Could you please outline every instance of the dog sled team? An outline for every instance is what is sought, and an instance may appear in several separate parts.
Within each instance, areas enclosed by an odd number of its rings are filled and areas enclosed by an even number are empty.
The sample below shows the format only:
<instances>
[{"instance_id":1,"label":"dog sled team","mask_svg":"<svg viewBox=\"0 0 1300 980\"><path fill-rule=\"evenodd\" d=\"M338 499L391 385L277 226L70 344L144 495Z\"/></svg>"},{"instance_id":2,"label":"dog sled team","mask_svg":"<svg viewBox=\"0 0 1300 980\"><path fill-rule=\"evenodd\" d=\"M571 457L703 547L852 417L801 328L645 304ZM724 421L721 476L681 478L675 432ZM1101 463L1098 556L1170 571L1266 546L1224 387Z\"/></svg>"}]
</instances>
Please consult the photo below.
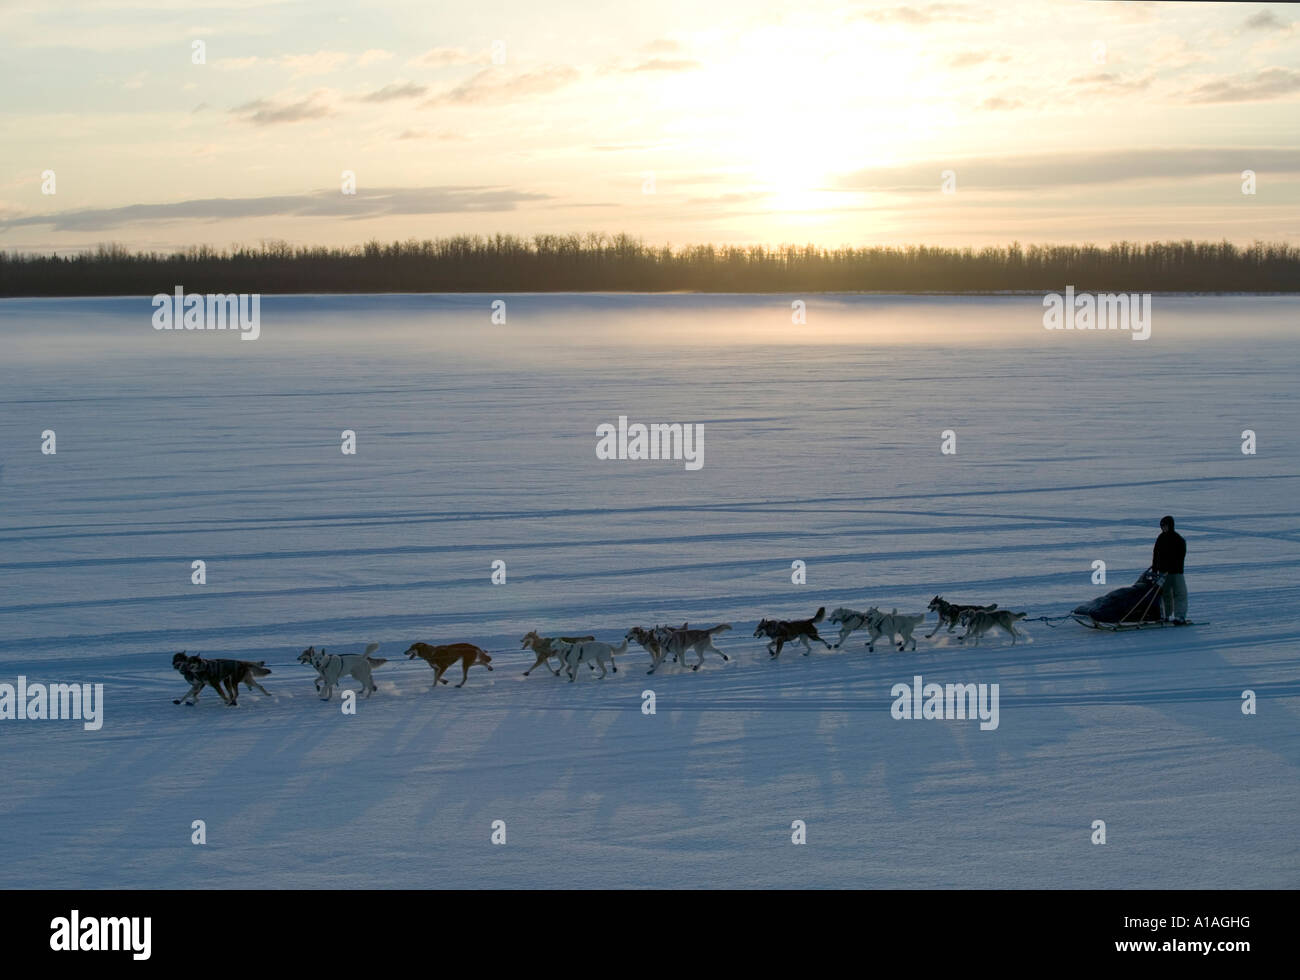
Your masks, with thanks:
<instances>
[{"instance_id":1,"label":"dog sled team","mask_svg":"<svg viewBox=\"0 0 1300 980\"><path fill-rule=\"evenodd\" d=\"M594 635L544 637L534 630L522 637L521 646L537 657L525 676L544 663L554 676L567 675L570 682L576 681L579 667L584 664L601 678L619 670L615 658L635 644L650 655L650 675L669 659L698 672L708 652L730 662L730 657L714 645L714 637L732 629L731 623L697 629L685 624L630 627L618 646L595 640ZM775 661L786 644L801 644L808 656L814 640L829 649L839 649L854 632L867 631L866 649L873 653L880 639L902 651L916 648L915 632L926 619L926 614L886 613L875 607L861 612L840 606L827 617L823 606L812 617L800 620L761 619L752 636L768 639L767 652ZM257 679L271 673L265 662L202 658L183 651L175 654L171 663L192 687L173 703L194 705L205 686L213 688L226 705L236 706L239 685L270 695ZM371 642L362 654L330 654L311 645L299 655L298 662L316 670L315 687L322 700L330 700L335 689L347 675L359 681L365 698L377 691L372 672L389 660L373 656L379 645ZM1021 635L1014 624L1028 615L998 608L996 603L985 606L952 604L936 594L927 608L939 618L927 639L946 626L950 635L959 626L966 629L957 642L972 639L975 645L994 628L1011 636L1013 645ZM450 682L442 676L457 663L462 669L461 687L467 682L470 667L482 665L492 672L492 657L482 648L466 642L440 645L415 642L404 652L408 659L422 658L434 671L433 687ZM839 628L839 638L833 645L818 634L817 624L824 621Z\"/></svg>"}]
</instances>

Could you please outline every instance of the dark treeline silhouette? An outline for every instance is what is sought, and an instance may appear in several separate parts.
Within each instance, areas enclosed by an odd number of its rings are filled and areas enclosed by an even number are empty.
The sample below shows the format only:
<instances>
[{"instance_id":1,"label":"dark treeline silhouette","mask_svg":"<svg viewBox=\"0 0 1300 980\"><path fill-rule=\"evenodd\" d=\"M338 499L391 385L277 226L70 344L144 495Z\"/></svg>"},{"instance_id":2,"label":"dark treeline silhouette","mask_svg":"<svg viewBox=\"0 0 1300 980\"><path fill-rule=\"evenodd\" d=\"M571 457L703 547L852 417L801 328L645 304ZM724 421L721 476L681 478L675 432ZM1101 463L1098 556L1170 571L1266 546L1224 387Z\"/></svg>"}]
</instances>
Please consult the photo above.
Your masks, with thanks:
<instances>
[{"instance_id":1,"label":"dark treeline silhouette","mask_svg":"<svg viewBox=\"0 0 1300 980\"><path fill-rule=\"evenodd\" d=\"M188 292L223 293L626 291L778 292L880 291L909 292L1059 291L1069 284L1082 291L1300 292L1300 248L1280 243L1179 242L1121 243L1106 245L1037 245L955 249L924 246L842 248L807 246L652 246L628 236L564 235L457 237L338 248L295 247L280 241L222 251L203 246L172 253L132 252L117 244L74 255L0 254L0 296L153 295L181 286Z\"/></svg>"}]
</instances>

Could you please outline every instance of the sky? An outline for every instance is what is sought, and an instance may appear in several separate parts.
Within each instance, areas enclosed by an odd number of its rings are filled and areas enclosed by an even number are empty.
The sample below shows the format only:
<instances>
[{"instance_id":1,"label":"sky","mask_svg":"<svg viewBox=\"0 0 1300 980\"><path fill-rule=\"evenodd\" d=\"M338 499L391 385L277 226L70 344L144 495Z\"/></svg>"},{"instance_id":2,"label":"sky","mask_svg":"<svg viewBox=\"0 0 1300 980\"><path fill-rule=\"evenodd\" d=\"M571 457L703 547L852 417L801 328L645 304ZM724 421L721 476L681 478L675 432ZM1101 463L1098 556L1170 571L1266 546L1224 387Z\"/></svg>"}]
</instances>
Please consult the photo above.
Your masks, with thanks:
<instances>
[{"instance_id":1,"label":"sky","mask_svg":"<svg viewBox=\"0 0 1300 980\"><path fill-rule=\"evenodd\" d=\"M1195 238L1300 242L1300 7L1287 4L1167 3L1060 0L896 3L576 0L458 2L242 0L0 0L0 251L71 251L111 242L142 250L284 241L321 246L463 234L626 233L652 243L930 244L950 246Z\"/></svg>"}]
</instances>

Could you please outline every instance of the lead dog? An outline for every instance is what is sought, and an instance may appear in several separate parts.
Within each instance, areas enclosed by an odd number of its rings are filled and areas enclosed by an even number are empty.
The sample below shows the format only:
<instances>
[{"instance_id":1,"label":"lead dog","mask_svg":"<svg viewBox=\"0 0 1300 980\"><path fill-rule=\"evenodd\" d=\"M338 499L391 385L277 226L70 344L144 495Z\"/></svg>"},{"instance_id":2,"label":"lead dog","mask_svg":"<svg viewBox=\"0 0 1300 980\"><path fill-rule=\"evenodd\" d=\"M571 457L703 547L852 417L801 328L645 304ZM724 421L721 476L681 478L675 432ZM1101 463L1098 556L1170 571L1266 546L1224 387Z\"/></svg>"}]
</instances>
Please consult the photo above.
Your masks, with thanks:
<instances>
[{"instance_id":1,"label":"lead dog","mask_svg":"<svg viewBox=\"0 0 1300 980\"><path fill-rule=\"evenodd\" d=\"M912 631L924 622L925 614L910 615L906 614L898 614L896 608L889 614L883 614L876 606L867 611L867 624L870 635L867 643L868 651L874 652L874 642L882 636L887 636L892 645L896 634L902 637L897 649L904 651L909 641L912 645L912 649L916 650L916 641Z\"/></svg>"},{"instance_id":2,"label":"lead dog","mask_svg":"<svg viewBox=\"0 0 1300 980\"><path fill-rule=\"evenodd\" d=\"M706 650L716 653L729 663L730 658L712 644L712 638L714 634L732 629L731 624L721 624L707 629L689 629L684 626L680 629L666 628L657 628L655 639L661 652L659 658L647 673L653 673L666 654L672 654L675 660L685 665L685 655L688 650L694 650L698 656L697 663L691 666L692 671L697 671L702 663Z\"/></svg>"},{"instance_id":3,"label":"lead dog","mask_svg":"<svg viewBox=\"0 0 1300 980\"><path fill-rule=\"evenodd\" d=\"M379 648L379 643L370 643L363 654L330 655L323 649L317 652L313 645L298 656L298 663L310 663L318 672L316 683L317 690L323 694L322 700L328 701L332 697L333 689L344 675L350 675L361 682L363 691L367 699L377 688L373 682L372 669L388 662L386 658L373 658L369 655Z\"/></svg>"},{"instance_id":4,"label":"lead dog","mask_svg":"<svg viewBox=\"0 0 1300 980\"><path fill-rule=\"evenodd\" d=\"M980 638L991 629L998 628L1010 634L1014 646L1018 636L1024 635L1017 632L1014 626L1014 622L1027 616L1026 612L1013 613L1009 610L977 611L969 611L963 615L962 624L966 626L966 633L959 637L959 642L963 642L966 638L974 636L975 641L974 645L978 646Z\"/></svg>"},{"instance_id":5,"label":"lead dog","mask_svg":"<svg viewBox=\"0 0 1300 980\"><path fill-rule=\"evenodd\" d=\"M449 683L442 676L449 667L459 661L463 667L463 679L456 687L461 687L466 683L469 667L479 664L486 666L489 671L493 671L490 655L480 648L470 643L458 643L443 645L431 645L420 641L411 645L405 653L411 660L418 656L425 660L436 671L433 686L435 690L439 681L445 684Z\"/></svg>"},{"instance_id":6,"label":"lead dog","mask_svg":"<svg viewBox=\"0 0 1300 980\"><path fill-rule=\"evenodd\" d=\"M938 622L930 634L926 634L926 638L932 638L944 624L948 625L947 633L952 633L960 621L963 614L972 611L991 611L997 608L996 603L983 606L966 604L965 605L946 602L941 596L937 595L929 603L928 610L938 613Z\"/></svg>"},{"instance_id":7,"label":"lead dog","mask_svg":"<svg viewBox=\"0 0 1300 980\"><path fill-rule=\"evenodd\" d=\"M629 642L625 639L619 647L613 647L606 643L595 641L587 641L575 643L557 643L556 647L563 650L563 659L572 683L576 678L577 665L585 660L593 671L597 664L601 669L600 679L604 678L607 672L605 666L607 659L614 673L618 671L613 655L626 651Z\"/></svg>"},{"instance_id":8,"label":"lead dog","mask_svg":"<svg viewBox=\"0 0 1300 980\"><path fill-rule=\"evenodd\" d=\"M270 697L270 693L253 678L269 675L272 671L264 666L264 661L253 662L223 659L206 660L196 655L188 657L184 650L173 655L172 666L193 685L187 694L172 703L179 704L183 701L188 705L195 705L200 692L205 685L211 686L228 706L237 706L238 684L243 683L251 690L255 688Z\"/></svg>"},{"instance_id":9,"label":"lead dog","mask_svg":"<svg viewBox=\"0 0 1300 980\"><path fill-rule=\"evenodd\" d=\"M561 673L561 669L552 669L549 662L551 657L558 658L563 669L564 661L560 653L553 648L553 643L557 640L568 643L590 641L595 639L593 635L578 637L542 637L534 630L528 633L522 638L521 647L525 649L532 649L538 658L533 665L523 673L527 677L532 671L545 662L547 667L556 677Z\"/></svg>"},{"instance_id":10,"label":"lead dog","mask_svg":"<svg viewBox=\"0 0 1300 980\"><path fill-rule=\"evenodd\" d=\"M764 619L760 621L754 633L754 637L768 636L770 640L767 648L773 659L777 657L786 642L801 641L805 647L805 657L811 652L809 638L821 641L829 650L830 644L818 635L815 625L823 619L825 612L824 607L820 607L813 617L805 620L791 621Z\"/></svg>"}]
</instances>

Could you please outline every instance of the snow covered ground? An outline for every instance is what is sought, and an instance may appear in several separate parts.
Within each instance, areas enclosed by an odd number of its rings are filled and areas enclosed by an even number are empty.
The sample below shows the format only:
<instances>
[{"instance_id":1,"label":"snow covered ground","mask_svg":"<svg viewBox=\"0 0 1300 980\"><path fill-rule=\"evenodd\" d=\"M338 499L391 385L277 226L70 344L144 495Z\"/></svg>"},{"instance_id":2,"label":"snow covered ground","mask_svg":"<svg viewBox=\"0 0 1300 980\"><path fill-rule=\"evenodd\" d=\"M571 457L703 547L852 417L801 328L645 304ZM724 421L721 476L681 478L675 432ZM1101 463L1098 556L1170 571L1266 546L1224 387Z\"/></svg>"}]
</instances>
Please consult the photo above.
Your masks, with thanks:
<instances>
[{"instance_id":1,"label":"snow covered ground","mask_svg":"<svg viewBox=\"0 0 1300 980\"><path fill-rule=\"evenodd\" d=\"M0 681L104 683L103 728L50 720L0 720L0 887L458 886L1294 887L1300 884L1300 401L1300 300L1274 297L1156 297L1152 337L1044 331L1040 298L808 298L808 324L790 324L790 296L508 296L508 325L490 323L489 296L264 297L261 338L152 331L148 299L0 301ZM839 652L787 650L773 663L751 634L759 617L806 618L820 605L922 612L934 593L1052 616L1136 577L1166 512L1188 540L1192 628L1116 636L1030 621L1019 645L997 634L974 650L943 634L911 651L868 654L857 635ZM669 666L651 678L638 649L606 680L524 676L523 632L589 631L615 644L631 624L734 624L697 675ZM595 427L623 415L632 421L704 423L704 463L597 460ZM920 674L926 682L999 684L1001 723L893 719L891 688ZM350 716L316 698L309 669L292 662L308 643L347 653L380 641L379 692ZM178 650L269 662L271 698L248 692L230 709L207 691L195 708L171 704L187 686L169 665ZM475 667L465 688L430 690L431 670L399 656L412 641L474 641L494 653L494 673ZM1108 562L1108 585L1091 584L1093 560ZM191 585L191 561L207 562L207 585ZM339 452L343 429L356 431L357 455ZM1258 454L1241 454L1242 430L1257 432ZM791 584L792 561L807 562L807 585ZM942 430L956 432L957 454L940 453ZM490 584L492 561L506 562L507 584ZM41 454L42 431L56 431L57 454ZM1242 691L1256 692L1258 714L1242 714ZM807 845L791 844L794 820L806 822ZM190 843L197 819L206 821L207 845ZM1105 820L1107 844L1092 844L1093 821Z\"/></svg>"}]
</instances>

